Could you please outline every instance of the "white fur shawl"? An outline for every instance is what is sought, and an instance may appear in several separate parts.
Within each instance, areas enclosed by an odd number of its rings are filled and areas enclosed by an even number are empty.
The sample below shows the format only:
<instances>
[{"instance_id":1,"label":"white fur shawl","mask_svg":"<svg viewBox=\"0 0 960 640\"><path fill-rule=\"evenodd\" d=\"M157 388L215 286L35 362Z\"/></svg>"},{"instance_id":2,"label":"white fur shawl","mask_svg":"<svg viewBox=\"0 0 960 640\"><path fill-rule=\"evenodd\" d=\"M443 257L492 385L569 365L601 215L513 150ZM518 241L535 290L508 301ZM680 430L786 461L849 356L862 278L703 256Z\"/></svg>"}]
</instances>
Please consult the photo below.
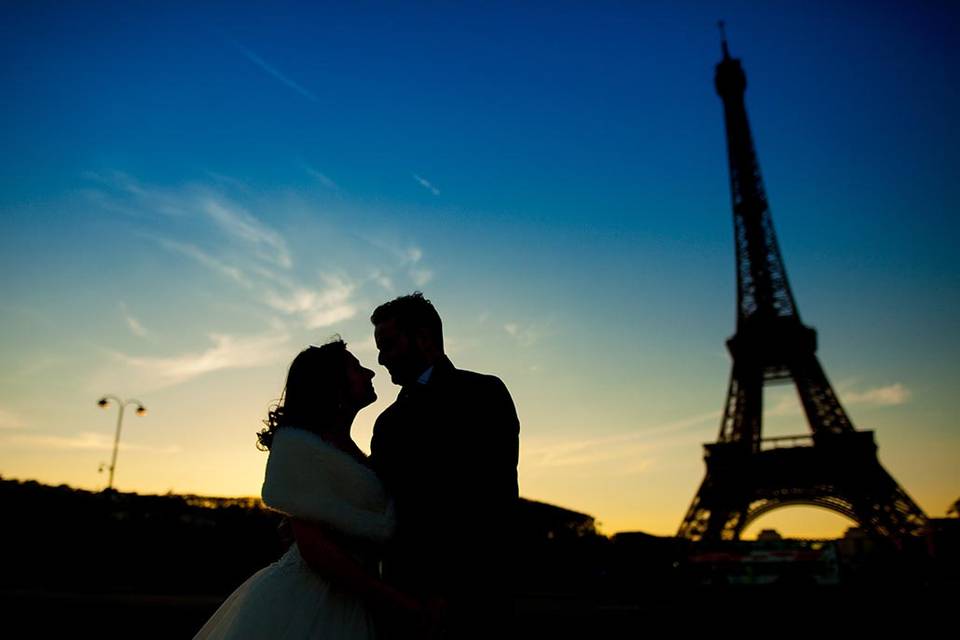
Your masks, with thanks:
<instances>
[{"instance_id":1,"label":"white fur shawl","mask_svg":"<svg viewBox=\"0 0 960 640\"><path fill-rule=\"evenodd\" d=\"M393 505L375 473L346 453L327 443L314 433L293 427L285 427L277 430L272 441L262 492L263 501L272 509L294 517L326 524L343 533L377 542L383 542L392 535L395 524Z\"/></svg>"}]
</instances>

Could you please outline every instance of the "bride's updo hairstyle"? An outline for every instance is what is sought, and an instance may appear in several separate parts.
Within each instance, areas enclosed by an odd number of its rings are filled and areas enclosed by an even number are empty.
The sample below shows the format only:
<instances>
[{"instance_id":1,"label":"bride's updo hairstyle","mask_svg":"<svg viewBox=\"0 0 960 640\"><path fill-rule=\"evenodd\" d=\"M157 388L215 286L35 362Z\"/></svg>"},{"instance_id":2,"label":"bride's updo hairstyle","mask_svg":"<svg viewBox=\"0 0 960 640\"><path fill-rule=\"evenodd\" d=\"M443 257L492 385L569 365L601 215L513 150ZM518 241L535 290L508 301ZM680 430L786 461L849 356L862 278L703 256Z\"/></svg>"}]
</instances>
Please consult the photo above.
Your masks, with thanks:
<instances>
[{"instance_id":1,"label":"bride's updo hairstyle","mask_svg":"<svg viewBox=\"0 0 960 640\"><path fill-rule=\"evenodd\" d=\"M346 367L345 362L346 344L338 335L322 346L311 345L297 355L290 366L284 390L280 400L269 412L264 422L266 428L257 433L259 450L269 450L275 433L278 429L289 426L311 429L328 422L340 407L342 395L346 386Z\"/></svg>"}]
</instances>

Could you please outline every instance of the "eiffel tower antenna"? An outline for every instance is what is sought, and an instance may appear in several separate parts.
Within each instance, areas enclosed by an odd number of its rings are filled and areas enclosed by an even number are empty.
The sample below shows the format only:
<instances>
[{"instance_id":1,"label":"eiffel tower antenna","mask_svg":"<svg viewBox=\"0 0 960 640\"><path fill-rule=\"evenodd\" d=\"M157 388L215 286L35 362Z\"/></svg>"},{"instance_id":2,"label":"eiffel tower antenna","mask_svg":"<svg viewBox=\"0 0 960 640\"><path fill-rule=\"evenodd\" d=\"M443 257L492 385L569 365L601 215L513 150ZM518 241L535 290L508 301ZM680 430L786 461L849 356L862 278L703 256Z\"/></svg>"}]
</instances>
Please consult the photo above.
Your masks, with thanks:
<instances>
[{"instance_id":1,"label":"eiffel tower antenna","mask_svg":"<svg viewBox=\"0 0 960 640\"><path fill-rule=\"evenodd\" d=\"M734 363L717 443L705 445L706 476L680 527L678 536L694 540L738 539L747 524L768 511L791 503L825 507L846 516L873 534L893 539L918 533L926 522L925 514L886 471L877 458L873 432L856 430L838 399L817 358L817 331L802 323L776 236L745 107L746 76L738 59L730 57L723 25L720 21L723 58L716 66L715 87L723 102L733 214L737 293L737 333L726 342ZM794 382L811 434L769 439L762 438L763 385L776 382Z\"/></svg>"},{"instance_id":2,"label":"eiffel tower antenna","mask_svg":"<svg viewBox=\"0 0 960 640\"><path fill-rule=\"evenodd\" d=\"M717 25L719 29L721 36L721 42L723 55L725 60L730 58L727 41L725 29L725 20L718 20Z\"/></svg>"}]
</instances>

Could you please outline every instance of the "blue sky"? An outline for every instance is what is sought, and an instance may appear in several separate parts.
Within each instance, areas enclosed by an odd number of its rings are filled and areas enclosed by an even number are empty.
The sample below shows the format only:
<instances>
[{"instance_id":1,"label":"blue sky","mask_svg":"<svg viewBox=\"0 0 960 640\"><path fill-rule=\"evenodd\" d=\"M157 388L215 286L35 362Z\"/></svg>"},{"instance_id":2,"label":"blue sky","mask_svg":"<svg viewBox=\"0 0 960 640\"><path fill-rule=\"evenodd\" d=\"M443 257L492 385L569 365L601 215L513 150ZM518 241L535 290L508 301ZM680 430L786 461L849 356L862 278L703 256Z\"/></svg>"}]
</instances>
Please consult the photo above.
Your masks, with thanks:
<instances>
[{"instance_id":1,"label":"blue sky","mask_svg":"<svg viewBox=\"0 0 960 640\"><path fill-rule=\"evenodd\" d=\"M713 66L721 57L715 20L725 18L732 54L742 59L748 78L747 105L781 246L802 317L820 331L820 358L858 427L877 429L882 461L926 509L939 515L956 496L958 315L957 211L957 9L950 3L412 3L194 4L34 3L8 7L0 43L5 100L0 101L0 316L5 373L0 378L0 474L93 487L103 485L95 467L109 453L113 422L93 405L104 392L139 397L151 407L142 427L126 423L117 479L121 489L256 494L264 460L249 441L297 349L339 331L367 364L375 361L367 318L378 302L420 288L442 311L455 363L502 376L515 396L525 430L520 477L524 494L595 514L609 530L674 531L702 476L700 444L715 438L729 371L723 342L735 329L733 246L721 102L713 90ZM772 390L767 425L771 435L805 431L788 395ZM364 448L374 419L397 391L378 368L379 403L360 415L354 434ZM804 513L785 527L809 532L842 525Z\"/></svg>"}]
</instances>

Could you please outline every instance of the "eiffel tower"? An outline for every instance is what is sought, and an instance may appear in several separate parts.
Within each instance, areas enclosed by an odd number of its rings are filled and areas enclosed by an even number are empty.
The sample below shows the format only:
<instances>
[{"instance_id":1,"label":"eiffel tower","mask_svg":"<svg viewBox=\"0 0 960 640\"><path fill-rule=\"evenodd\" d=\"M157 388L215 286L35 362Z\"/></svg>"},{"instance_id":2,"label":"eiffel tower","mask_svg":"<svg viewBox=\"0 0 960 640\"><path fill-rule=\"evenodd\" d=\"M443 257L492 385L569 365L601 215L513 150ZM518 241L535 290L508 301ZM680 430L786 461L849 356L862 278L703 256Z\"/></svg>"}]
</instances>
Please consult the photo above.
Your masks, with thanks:
<instances>
[{"instance_id":1,"label":"eiffel tower","mask_svg":"<svg viewBox=\"0 0 960 640\"><path fill-rule=\"evenodd\" d=\"M810 505L826 508L854 520L869 533L895 541L918 532L928 518L880 464L872 431L857 431L838 400L818 360L816 331L801 321L776 238L748 122L744 99L746 78L739 59L731 58L721 22L723 60L716 66L715 87L724 105L735 236L738 316L736 334L726 342L734 363L717 443L705 444L706 475L678 531L678 537L694 540L736 540L751 522L769 511L785 505ZM762 439L763 391L765 384L794 382L812 434Z\"/></svg>"}]
</instances>

